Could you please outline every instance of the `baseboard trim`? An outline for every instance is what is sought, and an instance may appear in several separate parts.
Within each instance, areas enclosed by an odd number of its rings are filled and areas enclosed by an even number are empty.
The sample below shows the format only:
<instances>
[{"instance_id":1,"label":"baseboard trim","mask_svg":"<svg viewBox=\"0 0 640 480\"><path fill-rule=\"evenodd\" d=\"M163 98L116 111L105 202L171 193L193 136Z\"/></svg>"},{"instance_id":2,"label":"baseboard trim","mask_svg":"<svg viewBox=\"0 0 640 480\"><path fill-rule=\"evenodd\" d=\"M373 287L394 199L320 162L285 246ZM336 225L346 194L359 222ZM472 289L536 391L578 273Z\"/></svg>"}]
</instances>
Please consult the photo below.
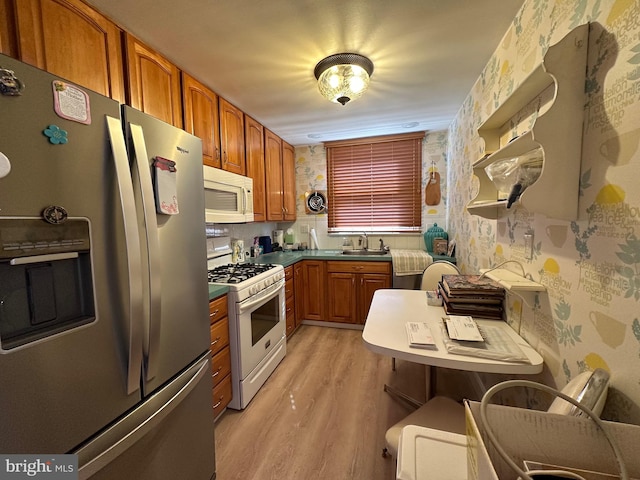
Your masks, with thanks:
<instances>
[{"instance_id":1,"label":"baseboard trim","mask_svg":"<svg viewBox=\"0 0 640 480\"><path fill-rule=\"evenodd\" d=\"M345 329L360 330L362 331L364 329L364 325L346 323L334 322L323 321L309 320L303 320L301 325L309 325L325 327L341 328Z\"/></svg>"}]
</instances>

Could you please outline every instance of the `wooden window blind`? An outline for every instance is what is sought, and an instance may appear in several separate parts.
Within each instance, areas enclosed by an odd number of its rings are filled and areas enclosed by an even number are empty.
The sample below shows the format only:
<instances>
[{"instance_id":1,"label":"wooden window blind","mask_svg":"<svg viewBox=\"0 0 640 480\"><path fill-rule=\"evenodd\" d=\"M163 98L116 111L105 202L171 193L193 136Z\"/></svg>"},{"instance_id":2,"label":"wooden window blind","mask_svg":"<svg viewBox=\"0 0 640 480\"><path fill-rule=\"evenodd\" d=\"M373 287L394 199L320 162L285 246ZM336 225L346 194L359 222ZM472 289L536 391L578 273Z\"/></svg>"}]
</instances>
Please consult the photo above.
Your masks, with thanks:
<instances>
[{"instance_id":1,"label":"wooden window blind","mask_svg":"<svg viewBox=\"0 0 640 480\"><path fill-rule=\"evenodd\" d=\"M360 231L369 232L421 232L421 195L422 143L424 132L410 134L368 138L344 141L326 142L328 183L328 232L335 233Z\"/></svg>"}]
</instances>

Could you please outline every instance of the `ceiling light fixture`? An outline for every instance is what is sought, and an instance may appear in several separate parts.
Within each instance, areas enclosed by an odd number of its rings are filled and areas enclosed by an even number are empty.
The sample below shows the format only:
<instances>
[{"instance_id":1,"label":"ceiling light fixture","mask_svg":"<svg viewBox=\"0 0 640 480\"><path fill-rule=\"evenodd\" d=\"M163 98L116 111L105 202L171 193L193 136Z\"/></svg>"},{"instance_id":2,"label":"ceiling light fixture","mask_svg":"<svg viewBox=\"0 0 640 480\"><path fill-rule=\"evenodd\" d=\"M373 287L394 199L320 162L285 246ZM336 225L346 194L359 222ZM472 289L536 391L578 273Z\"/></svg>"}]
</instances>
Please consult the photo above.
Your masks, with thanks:
<instances>
[{"instance_id":1,"label":"ceiling light fixture","mask_svg":"<svg viewBox=\"0 0 640 480\"><path fill-rule=\"evenodd\" d=\"M318 63L313 71L318 83L319 92L330 101L344 105L348 102L361 96L367 89L374 67L372 61L361 55L353 53L340 53L325 58Z\"/></svg>"}]
</instances>

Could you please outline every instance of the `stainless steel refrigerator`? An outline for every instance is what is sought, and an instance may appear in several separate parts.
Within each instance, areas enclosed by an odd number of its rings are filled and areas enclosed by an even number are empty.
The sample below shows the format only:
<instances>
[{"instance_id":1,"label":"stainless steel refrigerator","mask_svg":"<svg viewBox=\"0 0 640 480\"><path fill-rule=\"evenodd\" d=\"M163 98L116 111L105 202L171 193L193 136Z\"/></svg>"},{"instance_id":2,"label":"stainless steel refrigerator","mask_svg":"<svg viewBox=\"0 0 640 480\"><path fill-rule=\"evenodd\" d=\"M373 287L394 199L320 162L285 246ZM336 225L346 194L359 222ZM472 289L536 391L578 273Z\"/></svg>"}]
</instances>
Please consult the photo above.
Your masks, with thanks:
<instances>
[{"instance_id":1,"label":"stainless steel refrigerator","mask_svg":"<svg viewBox=\"0 0 640 480\"><path fill-rule=\"evenodd\" d=\"M214 438L211 376L201 143L196 137L112 100L0 54L0 454L78 454L80 478L107 479L215 479Z\"/></svg>"}]
</instances>

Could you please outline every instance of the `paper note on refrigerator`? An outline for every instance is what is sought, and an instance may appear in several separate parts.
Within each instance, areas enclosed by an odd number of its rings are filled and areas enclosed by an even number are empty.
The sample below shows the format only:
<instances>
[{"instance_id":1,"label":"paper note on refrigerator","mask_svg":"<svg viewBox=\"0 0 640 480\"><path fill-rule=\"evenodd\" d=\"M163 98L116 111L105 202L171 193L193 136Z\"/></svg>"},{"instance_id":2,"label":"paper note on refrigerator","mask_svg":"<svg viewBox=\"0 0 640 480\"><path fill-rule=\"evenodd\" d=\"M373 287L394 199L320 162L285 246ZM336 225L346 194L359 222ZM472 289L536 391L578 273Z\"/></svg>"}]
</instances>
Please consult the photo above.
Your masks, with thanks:
<instances>
[{"instance_id":1,"label":"paper note on refrigerator","mask_svg":"<svg viewBox=\"0 0 640 480\"><path fill-rule=\"evenodd\" d=\"M155 171L156 209L158 213L170 215L175 215L179 213L177 197L177 170L175 166L175 162L161 157L156 157L154 163Z\"/></svg>"}]
</instances>

